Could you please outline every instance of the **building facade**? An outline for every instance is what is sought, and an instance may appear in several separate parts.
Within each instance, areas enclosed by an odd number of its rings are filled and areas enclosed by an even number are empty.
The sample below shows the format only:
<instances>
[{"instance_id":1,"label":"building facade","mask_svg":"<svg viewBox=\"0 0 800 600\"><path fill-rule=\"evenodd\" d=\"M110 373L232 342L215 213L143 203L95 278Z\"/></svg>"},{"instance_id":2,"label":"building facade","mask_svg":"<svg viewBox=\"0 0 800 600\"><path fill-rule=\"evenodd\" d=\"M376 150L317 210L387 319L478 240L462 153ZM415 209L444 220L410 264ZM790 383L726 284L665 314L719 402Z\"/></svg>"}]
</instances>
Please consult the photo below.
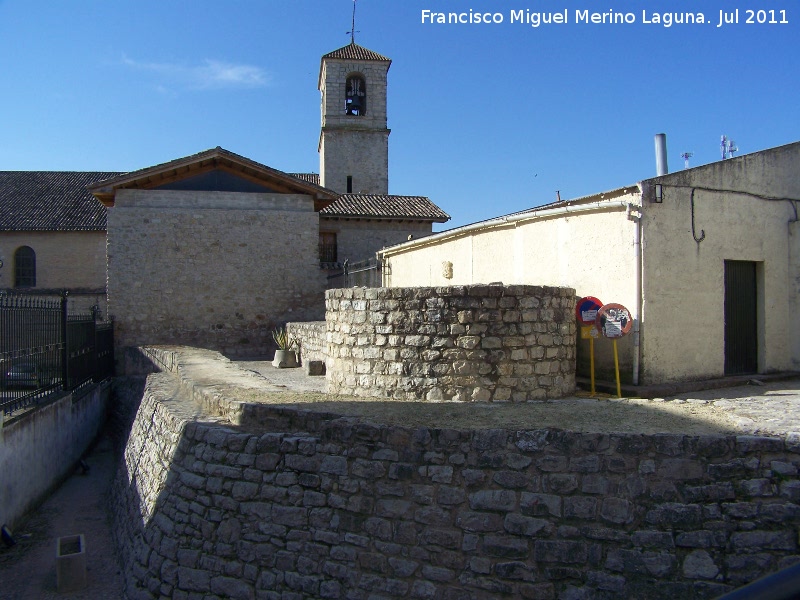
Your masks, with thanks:
<instances>
[{"instance_id":1,"label":"building facade","mask_svg":"<svg viewBox=\"0 0 800 600\"><path fill-rule=\"evenodd\" d=\"M575 288L578 296L595 296L605 303L619 303L629 308L634 319L633 333L620 341L619 349L624 381L650 384L800 369L797 310L800 299L800 250L797 207L800 202L800 143L796 143L654 178L610 192L546 206L447 231L380 251L386 274L385 285L402 287L491 283L567 286ZM609 344L597 343L600 373L613 377L613 362ZM579 373L588 374L588 340L579 344Z\"/></svg>"},{"instance_id":2,"label":"building facade","mask_svg":"<svg viewBox=\"0 0 800 600\"><path fill-rule=\"evenodd\" d=\"M271 329L285 321L323 318L325 290L346 259L351 262L373 258L379 248L430 234L434 223L447 221L450 217L424 196L388 195L387 75L391 60L353 43L321 57L319 84L321 94L320 173L285 173L219 147L128 173L0 172L0 198L4 210L0 223L0 286L42 292L66 288L93 293L92 301L109 296L109 313L115 318L118 347L165 343L189 344L220 350L230 355L263 354L272 348Z\"/></svg>"}]
</instances>

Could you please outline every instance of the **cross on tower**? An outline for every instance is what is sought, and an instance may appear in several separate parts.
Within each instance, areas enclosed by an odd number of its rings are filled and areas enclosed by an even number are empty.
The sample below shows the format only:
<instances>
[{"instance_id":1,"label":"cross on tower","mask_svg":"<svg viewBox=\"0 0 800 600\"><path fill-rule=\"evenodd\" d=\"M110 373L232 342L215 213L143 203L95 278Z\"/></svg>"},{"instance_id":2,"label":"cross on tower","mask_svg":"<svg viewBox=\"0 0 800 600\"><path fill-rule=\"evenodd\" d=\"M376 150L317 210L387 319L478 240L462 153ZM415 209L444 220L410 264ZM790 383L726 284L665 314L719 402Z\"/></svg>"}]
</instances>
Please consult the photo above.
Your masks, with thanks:
<instances>
[{"instance_id":1,"label":"cross on tower","mask_svg":"<svg viewBox=\"0 0 800 600\"><path fill-rule=\"evenodd\" d=\"M354 40L354 35L356 32L360 33L360 31L356 31L355 28L356 1L356 0L353 0L352 26L350 31L345 33L351 35L351 43L355 43Z\"/></svg>"}]
</instances>

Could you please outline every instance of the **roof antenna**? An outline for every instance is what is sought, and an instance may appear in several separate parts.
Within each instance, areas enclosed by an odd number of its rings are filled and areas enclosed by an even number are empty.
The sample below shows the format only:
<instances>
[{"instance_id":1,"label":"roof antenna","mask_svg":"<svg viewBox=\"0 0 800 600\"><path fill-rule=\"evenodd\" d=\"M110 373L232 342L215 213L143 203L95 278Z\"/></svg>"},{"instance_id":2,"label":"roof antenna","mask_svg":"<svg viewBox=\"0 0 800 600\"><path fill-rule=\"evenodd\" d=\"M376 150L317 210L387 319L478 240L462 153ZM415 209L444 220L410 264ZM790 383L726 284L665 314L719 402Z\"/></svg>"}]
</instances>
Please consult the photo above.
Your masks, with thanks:
<instances>
[{"instance_id":1,"label":"roof antenna","mask_svg":"<svg viewBox=\"0 0 800 600\"><path fill-rule=\"evenodd\" d=\"M356 4L356 0L353 0L352 29L345 33L351 35L351 44L355 44L354 38L354 34L361 32L355 30L355 22Z\"/></svg>"},{"instance_id":2,"label":"roof antenna","mask_svg":"<svg viewBox=\"0 0 800 600\"><path fill-rule=\"evenodd\" d=\"M738 147L736 146L734 141L728 138L724 134L721 137L720 149L721 147L722 160L728 159L733 157L733 153L738 151Z\"/></svg>"}]
</instances>

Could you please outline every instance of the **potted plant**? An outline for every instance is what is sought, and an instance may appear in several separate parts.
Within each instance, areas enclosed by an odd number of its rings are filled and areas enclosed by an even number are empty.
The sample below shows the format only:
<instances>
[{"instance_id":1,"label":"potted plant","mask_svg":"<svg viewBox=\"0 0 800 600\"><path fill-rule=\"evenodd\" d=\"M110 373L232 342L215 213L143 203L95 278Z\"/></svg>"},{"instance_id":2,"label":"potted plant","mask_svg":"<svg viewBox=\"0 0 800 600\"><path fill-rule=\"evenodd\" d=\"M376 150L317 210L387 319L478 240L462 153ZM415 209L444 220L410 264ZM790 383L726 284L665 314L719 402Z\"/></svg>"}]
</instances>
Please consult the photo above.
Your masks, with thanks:
<instances>
[{"instance_id":1,"label":"potted plant","mask_svg":"<svg viewBox=\"0 0 800 600\"><path fill-rule=\"evenodd\" d=\"M275 352L274 359L272 363L275 368L284 368L297 367L298 365L295 352L293 348L295 344L284 327L278 327L272 332L273 338L278 348Z\"/></svg>"}]
</instances>

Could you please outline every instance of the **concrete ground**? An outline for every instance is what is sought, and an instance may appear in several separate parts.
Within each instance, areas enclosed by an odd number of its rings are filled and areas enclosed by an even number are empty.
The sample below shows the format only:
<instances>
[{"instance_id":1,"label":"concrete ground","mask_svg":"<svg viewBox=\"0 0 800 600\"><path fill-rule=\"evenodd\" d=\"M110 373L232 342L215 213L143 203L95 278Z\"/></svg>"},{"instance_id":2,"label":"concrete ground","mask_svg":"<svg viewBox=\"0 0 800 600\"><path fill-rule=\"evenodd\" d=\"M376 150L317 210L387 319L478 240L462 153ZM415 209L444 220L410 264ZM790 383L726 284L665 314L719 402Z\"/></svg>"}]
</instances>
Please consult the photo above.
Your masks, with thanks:
<instances>
[{"instance_id":1,"label":"concrete ground","mask_svg":"<svg viewBox=\"0 0 800 600\"><path fill-rule=\"evenodd\" d=\"M86 475L77 473L68 478L33 514L13 532L18 543L9 549L0 544L0 600L114 600L123 598L124 583L113 547L108 509L108 496L114 473L115 462L111 442L103 436L85 459L90 468ZM582 402L603 402L657 405L667 403L692 409L701 406L725 413L736 423L736 429L743 434L753 433L791 436L800 444L800 391L800 378L701 391L647 399L577 398L572 400ZM79 592L58 594L56 587L55 547L58 536L85 534L87 557L87 587ZM325 377L307 377L301 369L275 369L267 360L254 360L235 363L245 371L243 381L250 386L250 378L263 378L263 383L271 390L320 392L324 390ZM208 365L210 373L215 370L213 365Z\"/></svg>"}]
</instances>

